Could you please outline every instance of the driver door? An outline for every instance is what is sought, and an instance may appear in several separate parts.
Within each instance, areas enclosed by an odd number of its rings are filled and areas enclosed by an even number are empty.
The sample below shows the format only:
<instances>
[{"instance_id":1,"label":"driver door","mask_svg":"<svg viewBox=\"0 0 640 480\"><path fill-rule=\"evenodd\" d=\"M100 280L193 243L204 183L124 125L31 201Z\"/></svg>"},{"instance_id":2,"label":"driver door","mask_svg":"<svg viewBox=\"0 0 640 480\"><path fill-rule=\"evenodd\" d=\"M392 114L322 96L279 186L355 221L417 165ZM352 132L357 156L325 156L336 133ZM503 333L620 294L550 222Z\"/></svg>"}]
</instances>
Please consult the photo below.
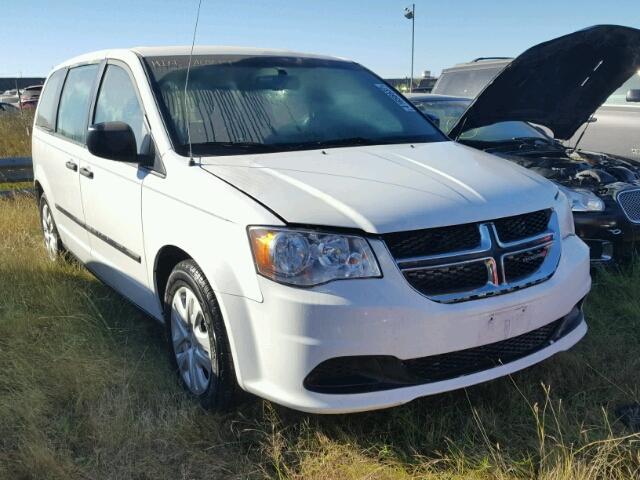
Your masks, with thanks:
<instances>
[{"instance_id":1,"label":"driver door","mask_svg":"<svg viewBox=\"0 0 640 480\"><path fill-rule=\"evenodd\" d=\"M97 157L85 150L79 169L83 206L86 224L90 234L91 259L88 266L101 279L145 310L152 310L155 306L152 290L148 285L147 266L144 249L141 204L142 183L150 171L136 163L129 163ZM134 132L139 154L147 150L152 143L148 126L133 77L125 63L109 60L105 66L97 93L90 124L117 121L127 123Z\"/></svg>"}]
</instances>

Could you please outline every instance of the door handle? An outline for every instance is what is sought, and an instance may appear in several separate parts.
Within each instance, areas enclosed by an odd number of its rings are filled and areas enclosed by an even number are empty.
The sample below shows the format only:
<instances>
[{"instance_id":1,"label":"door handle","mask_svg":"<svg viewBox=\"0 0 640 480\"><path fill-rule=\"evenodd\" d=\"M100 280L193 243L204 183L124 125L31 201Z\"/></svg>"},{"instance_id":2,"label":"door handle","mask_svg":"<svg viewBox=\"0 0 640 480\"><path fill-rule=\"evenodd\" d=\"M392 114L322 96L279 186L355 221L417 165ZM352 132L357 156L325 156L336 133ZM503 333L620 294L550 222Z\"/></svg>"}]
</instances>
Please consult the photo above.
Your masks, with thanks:
<instances>
[{"instance_id":1,"label":"door handle","mask_svg":"<svg viewBox=\"0 0 640 480\"><path fill-rule=\"evenodd\" d=\"M75 162L71 161L67 161L65 165L67 166L65 167L75 172L76 171L78 171L78 166Z\"/></svg>"},{"instance_id":2,"label":"door handle","mask_svg":"<svg viewBox=\"0 0 640 480\"><path fill-rule=\"evenodd\" d=\"M81 168L80 169L80 174L90 179L92 179L94 175L92 171L90 169L83 167Z\"/></svg>"}]
</instances>

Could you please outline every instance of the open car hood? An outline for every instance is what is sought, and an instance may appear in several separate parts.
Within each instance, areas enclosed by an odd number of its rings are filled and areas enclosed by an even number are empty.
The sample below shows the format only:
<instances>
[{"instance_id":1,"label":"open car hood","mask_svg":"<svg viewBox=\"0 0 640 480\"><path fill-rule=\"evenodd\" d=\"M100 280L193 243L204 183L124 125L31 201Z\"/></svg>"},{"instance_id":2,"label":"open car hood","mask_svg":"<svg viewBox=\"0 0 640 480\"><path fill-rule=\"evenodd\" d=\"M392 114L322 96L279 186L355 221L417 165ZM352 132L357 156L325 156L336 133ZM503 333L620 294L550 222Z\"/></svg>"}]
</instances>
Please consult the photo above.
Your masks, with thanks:
<instances>
[{"instance_id":1,"label":"open car hood","mask_svg":"<svg viewBox=\"0 0 640 480\"><path fill-rule=\"evenodd\" d=\"M552 130L555 138L565 140L571 138L577 130L609 96L640 68L640 30L628 27L609 25L599 25L575 32L537 45L529 49L516 58L491 82L483 89L449 133L456 140L462 133L471 129L506 121L525 121L544 126Z\"/></svg>"}]
</instances>

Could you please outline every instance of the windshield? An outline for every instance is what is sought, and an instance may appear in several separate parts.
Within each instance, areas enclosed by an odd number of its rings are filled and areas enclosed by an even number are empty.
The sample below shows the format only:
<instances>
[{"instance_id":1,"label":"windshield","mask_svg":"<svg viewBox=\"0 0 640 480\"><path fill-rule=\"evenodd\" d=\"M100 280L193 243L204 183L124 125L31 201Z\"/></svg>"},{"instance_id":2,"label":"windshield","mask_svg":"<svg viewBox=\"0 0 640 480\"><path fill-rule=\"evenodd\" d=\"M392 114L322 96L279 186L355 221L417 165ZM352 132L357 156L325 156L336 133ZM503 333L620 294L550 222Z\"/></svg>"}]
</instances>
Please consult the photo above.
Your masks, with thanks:
<instances>
[{"instance_id":1,"label":"windshield","mask_svg":"<svg viewBox=\"0 0 640 480\"><path fill-rule=\"evenodd\" d=\"M451 129L457 122L472 101L470 100L455 100L441 101L419 100L411 100L423 113L435 116L439 121L439 126L442 131L448 134Z\"/></svg>"},{"instance_id":2,"label":"windshield","mask_svg":"<svg viewBox=\"0 0 640 480\"><path fill-rule=\"evenodd\" d=\"M475 144L479 145L488 146L507 143L542 143L548 145L555 146L557 141L542 131L543 127L536 127L526 122L520 121L505 121L486 126L468 130L462 133L458 140L463 143Z\"/></svg>"},{"instance_id":3,"label":"windshield","mask_svg":"<svg viewBox=\"0 0 640 480\"><path fill-rule=\"evenodd\" d=\"M309 149L336 146L445 141L446 137L400 95L373 74L357 64L341 61L294 57L199 55L193 57L185 103L185 84L188 56L149 57L145 59L159 104L177 151L182 154L188 153L189 135L186 130L188 121L193 153L221 155Z\"/></svg>"}]
</instances>

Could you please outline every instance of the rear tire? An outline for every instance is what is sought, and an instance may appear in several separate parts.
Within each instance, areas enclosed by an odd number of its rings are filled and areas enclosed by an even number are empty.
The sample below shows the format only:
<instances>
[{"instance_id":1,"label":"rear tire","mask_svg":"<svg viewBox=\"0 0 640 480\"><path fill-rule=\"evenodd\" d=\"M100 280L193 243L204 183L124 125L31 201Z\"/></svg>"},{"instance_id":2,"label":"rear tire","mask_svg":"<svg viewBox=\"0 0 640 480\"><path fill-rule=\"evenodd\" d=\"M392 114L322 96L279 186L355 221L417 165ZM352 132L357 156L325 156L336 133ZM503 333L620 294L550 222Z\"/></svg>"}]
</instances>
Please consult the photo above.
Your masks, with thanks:
<instances>
[{"instance_id":1,"label":"rear tire","mask_svg":"<svg viewBox=\"0 0 640 480\"><path fill-rule=\"evenodd\" d=\"M52 211L45 195L42 194L39 201L39 208L40 212L41 226L43 233L45 248L47 255L52 262L56 262L63 258L66 253L58 232L57 227L54 220Z\"/></svg>"},{"instance_id":2,"label":"rear tire","mask_svg":"<svg viewBox=\"0 0 640 480\"><path fill-rule=\"evenodd\" d=\"M203 407L216 411L222 411L229 407L238 389L232 357L222 315L215 294L198 265L192 260L184 260L176 266L169 277L164 300L164 314L168 344L172 363L184 388L192 395L198 399Z\"/></svg>"}]
</instances>

